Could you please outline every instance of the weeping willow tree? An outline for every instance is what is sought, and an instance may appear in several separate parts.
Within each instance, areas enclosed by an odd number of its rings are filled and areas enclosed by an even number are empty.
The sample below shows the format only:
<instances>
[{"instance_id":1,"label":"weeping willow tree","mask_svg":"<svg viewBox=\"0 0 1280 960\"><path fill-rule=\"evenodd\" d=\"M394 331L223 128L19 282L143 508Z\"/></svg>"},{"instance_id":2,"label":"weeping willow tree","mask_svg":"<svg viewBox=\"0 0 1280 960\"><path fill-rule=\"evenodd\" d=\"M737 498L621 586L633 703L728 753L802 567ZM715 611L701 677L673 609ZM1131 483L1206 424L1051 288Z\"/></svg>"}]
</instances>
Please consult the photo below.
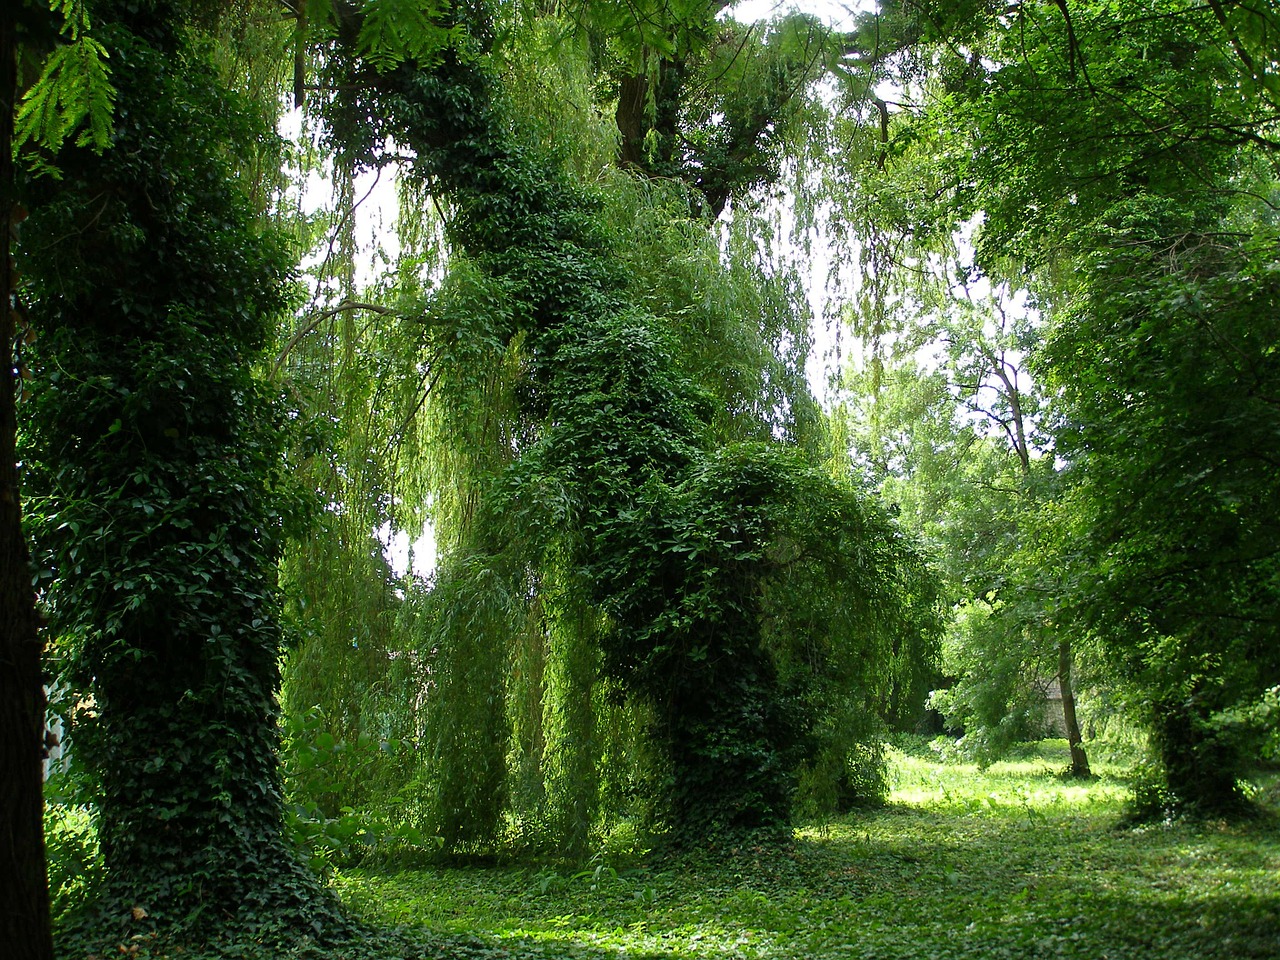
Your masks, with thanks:
<instances>
[{"instance_id":1,"label":"weeping willow tree","mask_svg":"<svg viewBox=\"0 0 1280 960\"><path fill-rule=\"evenodd\" d=\"M695 183L618 172L614 126L601 107L596 67L601 40L546 18L521 20L503 71L508 81L499 107L483 70L475 71L483 110L453 136L473 138L489 122L486 164L502 164L507 183L476 169L474 183L440 181L452 160L424 157L422 134L376 101L404 53L370 56L362 22L352 17L336 26L365 59L329 85L343 92L327 115L346 170L387 164L386 142L418 158L398 230L406 247L397 272L397 309L374 308L401 327L371 321L354 348L308 319L289 339L296 353L302 341L358 382L355 410L339 411L352 395L329 376L330 413L344 433L346 465L334 468L327 527L289 566L310 612L310 635L293 658L291 696L296 707L324 700L334 732L347 738L376 720L419 742L422 762L405 807L439 833L449 848L482 848L511 839L581 856L604 819L645 809L650 822L690 819L664 799L672 774L672 743L689 735L662 711L683 708L655 673L639 690L634 664L610 662L609 649L625 632L589 558L599 547L582 527L583 502L609 494L605 509L630 515L656 476L671 484L725 444L755 443L763 457L779 440L806 469L830 471L823 421L804 380L809 319L793 277L771 274L743 217L730 228L727 259L697 212L705 207ZM781 651L818 620L782 629L785 589L769 587L770 607L747 615L745 674L760 673L761 703L793 705L767 721L790 746L758 748L750 761L782 787L742 802L771 807L771 823L783 822L793 779L802 774L810 796L834 797L850 752L832 747L821 763L808 762L817 740L848 745L868 733L884 669L905 659L908 647L894 640L870 669L840 682L839 659L852 649L864 653L899 630L890 611L920 591L884 566L879 600L844 622L845 640L788 661ZM625 314L627 334L609 333L620 356L639 332L669 381L658 390L677 411L660 415L649 440L619 438L642 452L596 463L596 482L537 459L633 424L635 415L618 402L615 420L548 437L548 416L562 421L563 410L548 405L549 390L598 398L593 382L553 386L554 367L532 370L553 340L542 331L578 292L587 296L584 319ZM443 561L429 584L410 584L398 631L367 636L393 605L382 557L368 535L386 516L388 487L397 489L397 510L429 510ZM550 224L551 248L534 243L522 263L501 233L521 222L512 218L486 236L458 234L480 192L533 191L529 237ZM442 206L454 256L446 279L432 290L440 238L430 226ZM656 556L682 554L670 530L645 548ZM351 317L360 306L344 293L320 318ZM382 424L380 440L351 427L351 413ZM554 157L528 149L539 138L566 144ZM399 370L363 359L364 352L399 355ZM558 271L562 288L551 305L536 302ZM658 610L635 613L656 642ZM924 634L931 616L927 600L912 609ZM458 42L458 24L438 29L441 45ZM824 685L832 701L794 693ZM303 358L290 358L291 375L306 380ZM612 388L622 401L632 391L620 374ZM711 597L694 592L681 603L697 609ZM896 538L890 526L875 524L870 536ZM785 681L773 676L775 661L791 663ZM597 185L590 195L569 186L587 178ZM657 582L694 575L653 570ZM907 557L901 543L878 560ZM374 690L383 692L379 717L369 701ZM388 469L384 453L393 447L402 456ZM824 715L810 732L806 711ZM748 594L764 574L744 578ZM383 463L380 481L364 467Z\"/></svg>"},{"instance_id":2,"label":"weeping willow tree","mask_svg":"<svg viewBox=\"0 0 1280 960\"><path fill-rule=\"evenodd\" d=\"M839 781L900 650L901 627L929 630L928 574L894 525L825 454L822 420L804 382L808 316L797 308L795 283L768 274L742 235L731 241L729 267L699 215L708 195L693 183L619 172L609 138L577 138L557 153L531 146L576 109L598 133L607 130L597 100L572 95L553 106L546 89L590 93L591 36L528 20L525 37L556 35L559 74L498 85L488 15L478 8L403 46L370 41L370 21L355 14L335 18L323 85L333 92L325 110L331 141L352 169L383 164L389 142L405 154L409 180L443 212L449 274L413 310L430 378L418 434L417 490L428 497L441 561L426 591L414 591L403 613L419 681L400 703L414 702L421 733L420 811L451 849L483 849L518 835L581 856L603 816L626 805L682 842L730 831L784 828L789 821L798 780ZM535 107L518 123L511 96Z\"/></svg>"},{"instance_id":3,"label":"weeping willow tree","mask_svg":"<svg viewBox=\"0 0 1280 960\"><path fill-rule=\"evenodd\" d=\"M396 773L369 777L387 764L371 765L367 750L354 749L361 743L411 736L413 730L398 721L398 686L412 667L401 659L394 628L400 602L400 586L386 554L385 539L393 521L412 522L404 515L398 459L407 449L405 425L419 405L424 375L417 367L422 338L417 324L407 322L384 285L363 289L356 265L362 254L356 224L367 185L357 183L350 165L325 163L312 144L305 147L301 169L319 168L333 183L332 207L308 215L302 208L307 199L296 191L290 198L302 242L321 240L323 253L307 270L312 299L281 339L274 365L275 376L286 384L313 429L297 453L308 481L325 505L307 536L293 543L282 565L288 620L297 643L285 666L285 706L294 735L344 746L329 751L323 794L305 797L331 818L343 807L368 805Z\"/></svg>"}]
</instances>

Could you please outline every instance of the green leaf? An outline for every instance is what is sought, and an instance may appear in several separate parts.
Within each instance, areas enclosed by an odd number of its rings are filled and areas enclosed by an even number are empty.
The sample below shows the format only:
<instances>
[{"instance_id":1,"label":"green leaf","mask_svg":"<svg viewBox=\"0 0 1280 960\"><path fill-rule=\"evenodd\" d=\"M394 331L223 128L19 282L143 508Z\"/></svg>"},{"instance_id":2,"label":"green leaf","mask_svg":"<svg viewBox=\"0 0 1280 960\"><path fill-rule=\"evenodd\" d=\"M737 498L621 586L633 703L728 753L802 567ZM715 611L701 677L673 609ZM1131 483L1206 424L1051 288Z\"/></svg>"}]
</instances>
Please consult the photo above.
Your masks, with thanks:
<instances>
[{"instance_id":1,"label":"green leaf","mask_svg":"<svg viewBox=\"0 0 1280 960\"><path fill-rule=\"evenodd\" d=\"M41 76L24 95L15 120L15 148L29 141L53 151L59 149L67 137L79 129L76 145L90 146L100 153L109 145L115 95L106 61L110 56L102 45L90 37L81 36L72 43L56 48L46 61Z\"/></svg>"},{"instance_id":2,"label":"green leaf","mask_svg":"<svg viewBox=\"0 0 1280 960\"><path fill-rule=\"evenodd\" d=\"M458 28L445 28L436 21L449 5L441 0L370 0L366 3L358 42L360 48L379 71L385 71L409 59L425 66L435 62L443 52L458 41L463 32Z\"/></svg>"}]
</instances>

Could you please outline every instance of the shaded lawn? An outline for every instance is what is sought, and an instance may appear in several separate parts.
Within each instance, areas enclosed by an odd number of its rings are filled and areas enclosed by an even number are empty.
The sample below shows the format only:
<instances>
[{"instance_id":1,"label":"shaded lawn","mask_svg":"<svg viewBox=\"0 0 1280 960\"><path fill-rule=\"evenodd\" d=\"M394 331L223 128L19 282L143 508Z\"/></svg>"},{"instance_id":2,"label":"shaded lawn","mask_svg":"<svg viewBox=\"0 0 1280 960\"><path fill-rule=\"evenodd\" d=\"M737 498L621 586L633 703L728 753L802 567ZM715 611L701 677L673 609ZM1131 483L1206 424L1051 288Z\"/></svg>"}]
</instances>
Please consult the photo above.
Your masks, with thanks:
<instances>
[{"instance_id":1,"label":"shaded lawn","mask_svg":"<svg viewBox=\"0 0 1280 960\"><path fill-rule=\"evenodd\" d=\"M479 952L494 956L734 958L795 957L884 958L1080 958L1084 960L1262 960L1280 959L1280 835L1275 818L1241 824L1170 824L1118 829L1125 786L1112 776L1081 786L1058 782L1056 746L1021 762L998 764L983 774L972 767L895 754L896 786L890 808L803 829L788 851L749 848L664 868L595 866L581 871L519 868L446 868L388 873L352 870L334 881L345 900L370 919L479 938Z\"/></svg>"}]
</instances>

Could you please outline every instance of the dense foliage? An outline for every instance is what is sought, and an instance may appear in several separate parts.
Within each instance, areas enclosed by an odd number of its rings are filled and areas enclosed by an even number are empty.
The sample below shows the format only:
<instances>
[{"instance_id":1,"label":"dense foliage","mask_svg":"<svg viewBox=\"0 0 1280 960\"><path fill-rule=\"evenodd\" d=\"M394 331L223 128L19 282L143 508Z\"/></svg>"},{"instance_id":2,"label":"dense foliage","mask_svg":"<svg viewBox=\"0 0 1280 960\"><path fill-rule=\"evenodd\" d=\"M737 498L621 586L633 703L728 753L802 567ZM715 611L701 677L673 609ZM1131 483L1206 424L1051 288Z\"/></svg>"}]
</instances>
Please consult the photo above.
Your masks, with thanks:
<instances>
[{"instance_id":1,"label":"dense foliage","mask_svg":"<svg viewBox=\"0 0 1280 960\"><path fill-rule=\"evenodd\" d=\"M455 717L432 728L444 807L435 814L447 846L496 838L504 780L503 633L516 633L533 600L543 631L598 648L600 678L647 713L659 765L646 789L656 818L684 841L726 830L778 829L788 823L798 772L817 763L839 780L859 724L866 731L872 695L888 675L898 628L928 635L932 616L926 570L888 520L876 514L848 481L836 481L781 443L717 444L713 395L694 381L658 317L625 301L625 280L597 216L599 201L565 181L552 157L540 155L509 130L484 69L451 54L438 67L381 71L357 61L335 77L334 140L367 161L388 137L413 149L416 173L451 202L445 234L465 258L430 309L445 386L483 351L512 366L508 419L468 451L470 500L443 530L449 544L436 588L447 598L431 637L443 710L479 696L467 729ZM440 408L462 437L477 411L457 403ZM590 698L591 654L583 651L576 694Z\"/></svg>"},{"instance_id":2,"label":"dense foliage","mask_svg":"<svg viewBox=\"0 0 1280 960\"><path fill-rule=\"evenodd\" d=\"M1039 608L1034 621L1083 646L1100 682L1127 696L1127 714L1151 730L1157 755L1153 808L1224 810L1240 802L1238 779L1255 753L1237 716L1254 714L1280 674L1274 658L1276 499L1260 436L1274 430L1272 330L1275 311L1276 82L1274 58L1256 53L1275 31L1274 13L1247 5L1166 3L1140 12L1109 3L1027 3L1005 12L985 4L902 4L919 28L921 42L896 63L905 94L882 196L853 191L878 236L876 307L862 310L873 336L912 326L908 297L903 275L919 265L945 289L988 282L1004 305L1029 315L1018 350L1048 400L1029 425L1050 472L1033 508L1016 507L1022 549L1003 564L999 611ZM943 276L933 269L963 225L973 249ZM965 691L991 690L991 672L978 659L950 702L963 708ZM943 296L942 316L963 311L963 296ZM977 530L961 512L943 511L957 525ZM1016 702L1002 693L1004 723ZM1026 664L1034 646L1013 659Z\"/></svg>"},{"instance_id":3,"label":"dense foliage","mask_svg":"<svg viewBox=\"0 0 1280 960\"><path fill-rule=\"evenodd\" d=\"M92 772L90 793L107 880L88 928L93 936L148 930L154 922L203 936L223 923L311 924L332 911L283 838L275 699L282 642L274 573L287 520L302 503L287 481L282 453L283 411L253 373L254 363L288 297L289 260L281 242L261 229L227 146L262 136L205 61L170 5L98 5L97 34L118 68L112 147L101 153L66 142L51 157L60 174L28 184L33 242L21 249L36 343L27 356L32 369L23 451L41 597L55 641L51 660L77 761Z\"/></svg>"},{"instance_id":4,"label":"dense foliage","mask_svg":"<svg viewBox=\"0 0 1280 960\"><path fill-rule=\"evenodd\" d=\"M302 862L329 874L366 847L386 857L536 856L580 864L605 846L757 851L791 836L794 823L886 797L885 727L927 724L925 693L984 765L1042 730L1047 690L1060 692L1073 775L1090 775L1073 691L1082 689L1089 724L1136 724L1151 737L1153 766L1135 790L1145 813L1236 813L1248 808L1250 764L1276 753L1279 496L1275 458L1280 86L1274 14L1250 4L1165 0L1139 12L1111 1L883 3L832 31L805 14L738 24L717 0L558 5L404 0L289 5L285 24L250 3L70 0L3 20L7 71L22 63L23 97L7 100L25 204L15 334L24 486L51 676L79 787L52 821L58 887L87 894L84 908L59 915L68 951L222 943L269 952L354 933ZM34 630L11 471L5 496L6 649L15 652L7 745L35 785L30 729L44 699L34 673ZM856 347L822 407L813 388L814 301L824 263L831 270L825 314ZM362 951L484 953L483 946L373 938ZM398 191L398 220L368 227L369 198ZM387 544L409 540L432 564L406 572ZM292 144L276 139L286 93L297 107Z\"/></svg>"},{"instance_id":5,"label":"dense foliage","mask_svg":"<svg viewBox=\"0 0 1280 960\"><path fill-rule=\"evenodd\" d=\"M1242 801L1239 775L1256 758L1260 729L1232 717L1241 708L1259 704L1280 673L1273 639L1280 616L1276 546L1280 530L1280 489L1266 439L1278 426L1273 394L1280 372L1272 354L1280 296L1271 241L1242 250L1194 236L1198 251L1173 250L1177 269L1171 272L1165 255L1139 250L1108 256L1096 265L1098 288L1055 332L1046 349L1048 357L1078 356L1086 340L1091 359L1063 388L1064 408L1074 414L1063 430L1063 449L1075 459L1080 483L1071 493L1092 518L1088 545L1094 553L1086 596L1077 599L1126 683L1143 698L1142 716L1151 726L1165 776L1152 800L1157 804L1196 805L1213 810L1229 809Z\"/></svg>"}]
</instances>

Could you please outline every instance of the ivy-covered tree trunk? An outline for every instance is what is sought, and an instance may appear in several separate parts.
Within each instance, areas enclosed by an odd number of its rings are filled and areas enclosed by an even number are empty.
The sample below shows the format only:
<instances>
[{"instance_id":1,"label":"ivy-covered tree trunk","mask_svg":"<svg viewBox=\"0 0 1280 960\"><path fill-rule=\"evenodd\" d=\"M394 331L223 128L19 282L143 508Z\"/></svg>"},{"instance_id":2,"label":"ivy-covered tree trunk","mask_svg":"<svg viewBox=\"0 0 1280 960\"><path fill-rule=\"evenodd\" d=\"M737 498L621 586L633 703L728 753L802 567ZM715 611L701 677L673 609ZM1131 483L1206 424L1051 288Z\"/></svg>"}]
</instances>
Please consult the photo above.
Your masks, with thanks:
<instances>
[{"instance_id":1,"label":"ivy-covered tree trunk","mask_svg":"<svg viewBox=\"0 0 1280 960\"><path fill-rule=\"evenodd\" d=\"M709 837L755 831L786 832L799 764L814 745L820 675L839 675L846 697L889 663L884 611L896 609L891 570L909 551L851 487L834 482L783 444L758 443L719 448L710 423L714 410L682 365L675 341L655 316L625 300L625 280L594 196L569 181L558 163L523 140L503 110L498 89L482 62L448 53L426 67L393 50L380 63L362 51L355 22L329 60L336 99L329 117L333 141L368 162L389 138L414 151L414 173L450 202L449 239L459 261L454 280L431 309L439 362L469 362L479 342L519 355L515 443L475 484L482 498L454 550L442 559L442 578L460 611L483 605L495 575L511 578L503 593L520 598L539 588L528 572L555 569L557 582L599 621L600 672L655 719L650 732L661 766L656 818L676 842L705 843ZM463 795L469 784L444 784L440 793ZM473 630L481 619L467 614L452 621Z\"/></svg>"},{"instance_id":2,"label":"ivy-covered tree trunk","mask_svg":"<svg viewBox=\"0 0 1280 960\"><path fill-rule=\"evenodd\" d=\"M286 305L290 262L282 243L265 231L234 178L234 148L262 137L187 38L175 4L148 0L95 6L98 38L110 52L118 96L115 136L104 154L68 145L53 158L62 177L32 190L28 274L33 322L40 334L29 435L34 528L58 671L78 708L71 725L71 751L95 776L98 832L108 877L99 919L89 919L90 930L118 936L160 927L207 940L220 929L315 928L333 909L284 841L276 705L282 636L277 616L276 561L291 503L282 458L283 417L252 371L275 314Z\"/></svg>"},{"instance_id":3,"label":"ivy-covered tree trunk","mask_svg":"<svg viewBox=\"0 0 1280 960\"><path fill-rule=\"evenodd\" d=\"M1213 711L1200 696L1194 694L1186 700L1164 700L1154 705L1152 721L1152 739L1162 768L1163 788L1155 797L1139 797L1141 808L1218 816L1242 810L1245 805L1239 779L1243 761L1239 747L1229 732L1214 724Z\"/></svg>"},{"instance_id":4,"label":"ivy-covered tree trunk","mask_svg":"<svg viewBox=\"0 0 1280 960\"><path fill-rule=\"evenodd\" d=\"M0 820L0 941L11 960L47 960L52 957L48 888L44 853L41 742L45 707L40 662L40 645L27 546L22 529L16 453L16 392L18 385L11 352L15 340L16 278L11 255L11 236L19 215L16 203L12 149L16 88L18 4L10 3L0 13L0 180L0 289L5 293L0 328L6 367L0 390Z\"/></svg>"}]
</instances>

